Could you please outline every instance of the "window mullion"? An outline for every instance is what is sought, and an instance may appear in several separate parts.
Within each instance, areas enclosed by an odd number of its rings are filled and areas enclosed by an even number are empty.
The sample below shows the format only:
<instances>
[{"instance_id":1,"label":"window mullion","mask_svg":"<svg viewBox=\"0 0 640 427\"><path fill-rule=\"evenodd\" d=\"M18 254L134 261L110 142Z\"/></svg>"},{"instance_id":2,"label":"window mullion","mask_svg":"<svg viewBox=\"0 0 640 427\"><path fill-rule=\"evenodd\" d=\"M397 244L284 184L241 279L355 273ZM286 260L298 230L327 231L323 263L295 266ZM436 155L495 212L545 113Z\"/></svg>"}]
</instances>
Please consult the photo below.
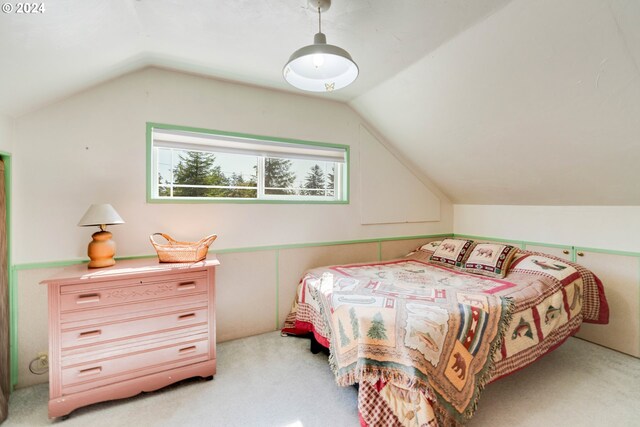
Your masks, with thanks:
<instances>
[{"instance_id":1,"label":"window mullion","mask_svg":"<svg viewBox=\"0 0 640 427\"><path fill-rule=\"evenodd\" d=\"M334 186L333 190L334 192L334 196L333 194L334 199L338 200L342 198L342 173L344 169L344 168L340 167L336 167L335 163L334 166L333 170L334 178Z\"/></svg>"},{"instance_id":2,"label":"window mullion","mask_svg":"<svg viewBox=\"0 0 640 427\"><path fill-rule=\"evenodd\" d=\"M174 186L173 188L174 182L174 163L175 149L171 149L171 159L170 180L170 188L169 186L170 194L169 192L170 197L174 197Z\"/></svg>"},{"instance_id":3,"label":"window mullion","mask_svg":"<svg viewBox=\"0 0 640 427\"><path fill-rule=\"evenodd\" d=\"M264 198L265 194L265 157L263 156L258 157L257 177L256 177L258 189L257 194L258 199Z\"/></svg>"}]
</instances>

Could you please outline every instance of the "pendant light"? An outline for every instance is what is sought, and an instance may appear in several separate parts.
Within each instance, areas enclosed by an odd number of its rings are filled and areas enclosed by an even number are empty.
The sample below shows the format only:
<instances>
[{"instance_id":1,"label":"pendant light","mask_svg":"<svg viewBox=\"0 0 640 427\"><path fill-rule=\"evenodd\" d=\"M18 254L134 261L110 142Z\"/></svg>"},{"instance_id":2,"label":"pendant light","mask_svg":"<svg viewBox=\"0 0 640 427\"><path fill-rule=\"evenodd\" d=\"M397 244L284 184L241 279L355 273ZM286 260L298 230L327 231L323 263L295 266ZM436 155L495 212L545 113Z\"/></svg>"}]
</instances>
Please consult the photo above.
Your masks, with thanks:
<instances>
[{"instance_id":1,"label":"pendant light","mask_svg":"<svg viewBox=\"0 0 640 427\"><path fill-rule=\"evenodd\" d=\"M327 44L325 35L321 30L321 13L329 9L332 0L308 0L309 5L318 11L319 32L314 36L314 44L303 47L293 53L283 70L284 79L293 86L302 90L316 92L329 92L340 89L349 85L357 78L359 71L357 66L347 51L339 47Z\"/></svg>"}]
</instances>

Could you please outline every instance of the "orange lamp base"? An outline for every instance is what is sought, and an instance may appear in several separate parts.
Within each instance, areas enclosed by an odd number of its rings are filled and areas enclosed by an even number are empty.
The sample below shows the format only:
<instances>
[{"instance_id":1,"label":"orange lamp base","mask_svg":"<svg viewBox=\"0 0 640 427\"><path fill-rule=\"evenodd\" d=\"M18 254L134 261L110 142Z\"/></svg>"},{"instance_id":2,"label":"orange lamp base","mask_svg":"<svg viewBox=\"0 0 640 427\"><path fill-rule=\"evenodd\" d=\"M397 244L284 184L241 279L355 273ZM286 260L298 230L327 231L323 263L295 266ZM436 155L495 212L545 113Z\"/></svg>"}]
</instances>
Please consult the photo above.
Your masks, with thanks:
<instances>
[{"instance_id":1,"label":"orange lamp base","mask_svg":"<svg viewBox=\"0 0 640 427\"><path fill-rule=\"evenodd\" d=\"M100 231L92 234L92 240L89 244L87 253L90 259L88 266L90 268L98 268L107 267L115 265L114 254L115 256L115 243L111 240L112 234L107 231Z\"/></svg>"}]
</instances>

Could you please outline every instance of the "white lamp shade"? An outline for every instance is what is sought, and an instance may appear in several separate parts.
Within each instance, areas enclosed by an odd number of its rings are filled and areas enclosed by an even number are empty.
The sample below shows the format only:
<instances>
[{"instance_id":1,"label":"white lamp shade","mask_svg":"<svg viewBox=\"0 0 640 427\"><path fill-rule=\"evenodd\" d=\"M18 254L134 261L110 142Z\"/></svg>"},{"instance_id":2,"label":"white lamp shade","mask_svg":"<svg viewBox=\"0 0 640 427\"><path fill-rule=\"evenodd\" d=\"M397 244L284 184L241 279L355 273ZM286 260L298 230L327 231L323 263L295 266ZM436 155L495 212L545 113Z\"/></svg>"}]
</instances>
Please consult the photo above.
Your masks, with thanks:
<instances>
[{"instance_id":1,"label":"white lamp shade","mask_svg":"<svg viewBox=\"0 0 640 427\"><path fill-rule=\"evenodd\" d=\"M113 207L109 204L92 204L78 223L78 226L89 226L123 224L123 220Z\"/></svg>"},{"instance_id":2,"label":"white lamp shade","mask_svg":"<svg viewBox=\"0 0 640 427\"><path fill-rule=\"evenodd\" d=\"M287 82L298 89L316 92L328 92L340 89L349 85L358 77L359 71L357 66L347 51L339 47L325 43L324 33L317 33L313 45L306 46L293 53L283 70L284 77Z\"/></svg>"}]
</instances>

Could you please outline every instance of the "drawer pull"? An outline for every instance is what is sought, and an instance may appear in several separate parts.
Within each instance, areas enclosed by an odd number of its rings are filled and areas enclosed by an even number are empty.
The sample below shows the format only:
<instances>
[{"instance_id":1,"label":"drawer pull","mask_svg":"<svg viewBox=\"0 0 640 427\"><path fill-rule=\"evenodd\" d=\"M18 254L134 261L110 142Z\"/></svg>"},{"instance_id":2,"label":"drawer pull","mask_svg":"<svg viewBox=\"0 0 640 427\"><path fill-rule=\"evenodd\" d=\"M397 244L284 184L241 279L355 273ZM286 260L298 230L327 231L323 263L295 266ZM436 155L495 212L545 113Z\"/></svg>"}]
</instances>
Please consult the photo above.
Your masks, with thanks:
<instances>
[{"instance_id":1,"label":"drawer pull","mask_svg":"<svg viewBox=\"0 0 640 427\"><path fill-rule=\"evenodd\" d=\"M196 351L196 346L191 346L183 348L182 347L179 351L179 354L186 354L191 353Z\"/></svg>"},{"instance_id":2,"label":"drawer pull","mask_svg":"<svg viewBox=\"0 0 640 427\"><path fill-rule=\"evenodd\" d=\"M96 337L101 335L101 330L93 330L89 331L82 332L79 334L79 338L87 338Z\"/></svg>"},{"instance_id":3,"label":"drawer pull","mask_svg":"<svg viewBox=\"0 0 640 427\"><path fill-rule=\"evenodd\" d=\"M571 252L568 250L563 250L563 252L562 250L563 254L567 255Z\"/></svg>"},{"instance_id":4,"label":"drawer pull","mask_svg":"<svg viewBox=\"0 0 640 427\"><path fill-rule=\"evenodd\" d=\"M577 255L581 257L584 256L584 252L577 252Z\"/></svg>"},{"instance_id":5,"label":"drawer pull","mask_svg":"<svg viewBox=\"0 0 640 427\"><path fill-rule=\"evenodd\" d=\"M82 370L80 370L78 376L80 377L98 374L101 373L102 367L100 366L97 367L89 368Z\"/></svg>"},{"instance_id":6,"label":"drawer pull","mask_svg":"<svg viewBox=\"0 0 640 427\"><path fill-rule=\"evenodd\" d=\"M197 287L196 286L195 282L191 281L190 282L186 282L178 284L177 289L179 291L195 289Z\"/></svg>"},{"instance_id":7,"label":"drawer pull","mask_svg":"<svg viewBox=\"0 0 640 427\"><path fill-rule=\"evenodd\" d=\"M76 303L79 304L90 303L99 302L100 300L100 295L96 293L92 294L80 295L77 299Z\"/></svg>"},{"instance_id":8,"label":"drawer pull","mask_svg":"<svg viewBox=\"0 0 640 427\"><path fill-rule=\"evenodd\" d=\"M196 317L196 314L194 313L187 313L189 314L185 314L178 316L178 320L181 321L192 319Z\"/></svg>"}]
</instances>

